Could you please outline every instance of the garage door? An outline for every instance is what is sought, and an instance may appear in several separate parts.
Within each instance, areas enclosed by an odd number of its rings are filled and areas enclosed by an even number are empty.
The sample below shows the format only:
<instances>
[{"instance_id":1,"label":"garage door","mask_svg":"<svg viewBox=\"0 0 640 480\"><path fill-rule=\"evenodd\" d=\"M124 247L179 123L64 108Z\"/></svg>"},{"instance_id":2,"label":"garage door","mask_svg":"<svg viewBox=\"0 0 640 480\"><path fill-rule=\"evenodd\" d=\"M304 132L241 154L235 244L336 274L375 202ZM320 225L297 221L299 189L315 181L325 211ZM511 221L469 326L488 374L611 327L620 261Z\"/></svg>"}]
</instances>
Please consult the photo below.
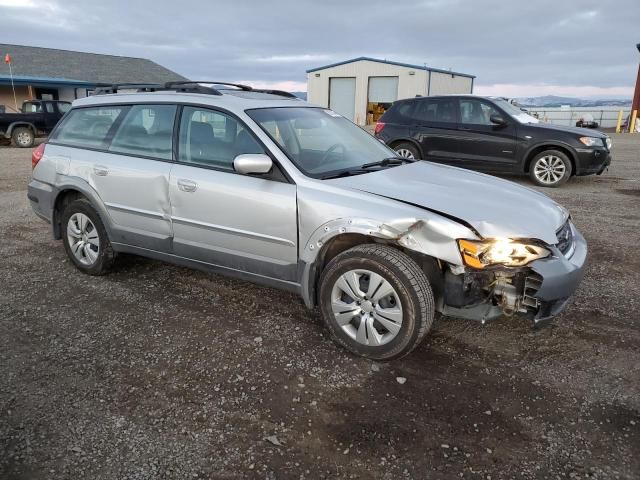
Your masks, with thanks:
<instances>
[{"instance_id":1,"label":"garage door","mask_svg":"<svg viewBox=\"0 0 640 480\"><path fill-rule=\"evenodd\" d=\"M350 120L354 122L355 108L355 87L356 83L355 78L330 78L330 83L329 108Z\"/></svg>"},{"instance_id":2,"label":"garage door","mask_svg":"<svg viewBox=\"0 0 640 480\"><path fill-rule=\"evenodd\" d=\"M392 103L397 100L398 88L398 77L369 77L369 83L368 102L375 103Z\"/></svg>"}]
</instances>

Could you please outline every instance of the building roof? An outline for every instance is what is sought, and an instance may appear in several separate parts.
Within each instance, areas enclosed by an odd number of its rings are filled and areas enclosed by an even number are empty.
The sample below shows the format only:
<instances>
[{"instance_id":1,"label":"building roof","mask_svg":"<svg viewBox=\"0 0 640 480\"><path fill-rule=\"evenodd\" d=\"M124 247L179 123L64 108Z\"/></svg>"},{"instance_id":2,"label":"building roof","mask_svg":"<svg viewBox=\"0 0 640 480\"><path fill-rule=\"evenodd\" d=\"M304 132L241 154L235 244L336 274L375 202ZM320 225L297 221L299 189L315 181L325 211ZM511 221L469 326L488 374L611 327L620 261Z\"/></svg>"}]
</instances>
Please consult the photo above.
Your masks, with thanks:
<instances>
[{"instance_id":1,"label":"building roof","mask_svg":"<svg viewBox=\"0 0 640 480\"><path fill-rule=\"evenodd\" d=\"M162 83L170 81L187 80L184 77L148 59L90 53L10 44L0 44L0 79L9 78L9 65L2 61L6 53L10 55L12 59L11 66L15 80L18 76L25 78L31 77L46 82L62 81L71 86L75 82L80 82L79 87L83 84L114 83L134 82L139 83Z\"/></svg>"},{"instance_id":2,"label":"building roof","mask_svg":"<svg viewBox=\"0 0 640 480\"><path fill-rule=\"evenodd\" d=\"M451 75L462 76L470 78L476 78L474 75L434 68L423 65L410 64L367 57L363 56L343 61L306 70L306 73L310 73L346 64L361 61L368 61L399 66L409 68L428 71L451 74Z\"/></svg>"}]
</instances>

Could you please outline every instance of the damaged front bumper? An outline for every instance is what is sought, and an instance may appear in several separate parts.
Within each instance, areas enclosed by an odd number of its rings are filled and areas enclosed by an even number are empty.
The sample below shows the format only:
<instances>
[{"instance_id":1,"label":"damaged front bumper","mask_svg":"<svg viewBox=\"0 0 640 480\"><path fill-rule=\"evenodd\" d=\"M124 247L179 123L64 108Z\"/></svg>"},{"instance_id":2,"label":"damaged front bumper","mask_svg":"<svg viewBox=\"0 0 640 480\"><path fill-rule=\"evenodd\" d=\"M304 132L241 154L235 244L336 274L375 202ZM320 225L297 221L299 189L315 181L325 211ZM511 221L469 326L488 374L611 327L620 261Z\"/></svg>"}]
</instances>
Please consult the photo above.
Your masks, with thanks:
<instances>
[{"instance_id":1,"label":"damaged front bumper","mask_svg":"<svg viewBox=\"0 0 640 480\"><path fill-rule=\"evenodd\" d=\"M523 268L500 268L488 270L474 271L467 269L457 274L449 270L445 272L443 290L439 304L439 310L444 315L476 320L484 322L500 317L519 315L533 320L535 326L540 326L559 314L577 288L583 276L586 262L587 246L585 238L574 228L573 246L566 256L552 246L552 256L534 262Z\"/></svg>"}]
</instances>

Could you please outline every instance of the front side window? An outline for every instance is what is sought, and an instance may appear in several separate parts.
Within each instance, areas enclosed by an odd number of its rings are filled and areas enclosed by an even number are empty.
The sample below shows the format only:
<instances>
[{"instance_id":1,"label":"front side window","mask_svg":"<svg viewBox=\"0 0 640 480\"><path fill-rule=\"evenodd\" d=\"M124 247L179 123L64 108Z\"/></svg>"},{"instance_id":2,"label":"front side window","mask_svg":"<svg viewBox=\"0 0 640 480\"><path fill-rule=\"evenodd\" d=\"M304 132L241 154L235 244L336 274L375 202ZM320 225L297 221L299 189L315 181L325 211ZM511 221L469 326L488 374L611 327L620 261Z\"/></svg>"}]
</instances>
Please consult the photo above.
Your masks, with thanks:
<instances>
[{"instance_id":1,"label":"front side window","mask_svg":"<svg viewBox=\"0 0 640 480\"><path fill-rule=\"evenodd\" d=\"M489 118L493 115L500 115L499 111L486 103L476 99L460 99L459 106L460 104L460 121L462 124L485 125L493 126L493 124Z\"/></svg>"},{"instance_id":2,"label":"front side window","mask_svg":"<svg viewBox=\"0 0 640 480\"><path fill-rule=\"evenodd\" d=\"M168 160L172 159L172 146L173 128L176 109L176 105L138 105L130 108L114 136L109 148L112 152L146 156Z\"/></svg>"},{"instance_id":3,"label":"front side window","mask_svg":"<svg viewBox=\"0 0 640 480\"><path fill-rule=\"evenodd\" d=\"M397 154L365 131L348 120L330 110L320 108L298 107L288 107L284 108L265 108L248 110L247 114L278 144L283 151L300 170L307 175L316 178L323 178L339 172L355 169L367 163L380 161L386 158L395 157Z\"/></svg>"},{"instance_id":4,"label":"front side window","mask_svg":"<svg viewBox=\"0 0 640 480\"><path fill-rule=\"evenodd\" d=\"M55 113L55 109L54 104L50 102L47 102L44 104L45 106L46 113Z\"/></svg>"},{"instance_id":5,"label":"front side window","mask_svg":"<svg viewBox=\"0 0 640 480\"><path fill-rule=\"evenodd\" d=\"M456 115L455 111L456 107L456 101L453 99L436 99L432 100L420 100L417 104L414 110L414 116L420 123L456 123Z\"/></svg>"},{"instance_id":6,"label":"front side window","mask_svg":"<svg viewBox=\"0 0 640 480\"><path fill-rule=\"evenodd\" d=\"M262 147L242 123L230 116L221 112L194 107L184 107L181 118L179 140L179 162L198 164L233 171L233 161L239 154L258 154L265 153Z\"/></svg>"},{"instance_id":7,"label":"front side window","mask_svg":"<svg viewBox=\"0 0 640 480\"><path fill-rule=\"evenodd\" d=\"M105 146L108 132L125 107L93 107L91 108L81 108L70 111L62 124L56 131L55 136L51 139L57 142L76 146L100 148Z\"/></svg>"}]
</instances>

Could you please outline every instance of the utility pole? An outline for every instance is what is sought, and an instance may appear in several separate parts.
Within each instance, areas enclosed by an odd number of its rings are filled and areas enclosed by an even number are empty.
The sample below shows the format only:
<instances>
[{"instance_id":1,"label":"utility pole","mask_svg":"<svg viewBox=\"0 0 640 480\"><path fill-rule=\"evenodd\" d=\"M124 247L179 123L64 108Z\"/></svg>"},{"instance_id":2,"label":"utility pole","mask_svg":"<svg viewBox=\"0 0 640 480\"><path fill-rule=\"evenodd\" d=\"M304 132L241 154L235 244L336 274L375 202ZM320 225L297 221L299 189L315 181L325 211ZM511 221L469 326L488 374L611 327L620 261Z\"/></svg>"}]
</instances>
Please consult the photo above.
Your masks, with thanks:
<instances>
[{"instance_id":1,"label":"utility pole","mask_svg":"<svg viewBox=\"0 0 640 480\"><path fill-rule=\"evenodd\" d=\"M640 112L640 63L638 67L638 72L636 81L634 94L632 103L630 119L629 126L629 132L635 132L635 121L637 117ZM640 53L640 42L636 46L636 47Z\"/></svg>"}]
</instances>

